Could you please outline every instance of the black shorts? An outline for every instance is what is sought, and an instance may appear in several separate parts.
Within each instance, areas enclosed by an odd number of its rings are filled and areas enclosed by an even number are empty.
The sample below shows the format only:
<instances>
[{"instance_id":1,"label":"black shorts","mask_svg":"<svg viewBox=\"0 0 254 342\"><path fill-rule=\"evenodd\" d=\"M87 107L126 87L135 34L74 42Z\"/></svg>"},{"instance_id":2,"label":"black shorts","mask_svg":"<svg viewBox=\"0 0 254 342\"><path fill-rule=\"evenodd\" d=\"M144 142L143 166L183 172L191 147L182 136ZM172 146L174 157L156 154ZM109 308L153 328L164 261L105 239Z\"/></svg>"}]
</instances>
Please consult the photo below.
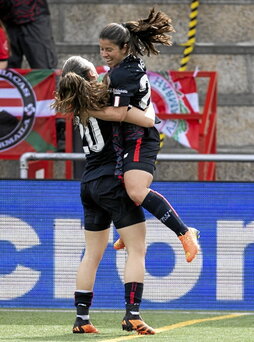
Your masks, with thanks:
<instances>
[{"instance_id":1,"label":"black shorts","mask_svg":"<svg viewBox=\"0 0 254 342\"><path fill-rule=\"evenodd\" d=\"M124 161L123 170L124 172L135 169L143 170L148 172L153 175L155 168L155 164L158 153L160 149L160 138L159 133L155 127L147 129L144 129L144 135L137 139L125 139L124 144L125 144L124 153Z\"/></svg>"},{"instance_id":2,"label":"black shorts","mask_svg":"<svg viewBox=\"0 0 254 342\"><path fill-rule=\"evenodd\" d=\"M91 231L100 231L109 228L112 221L117 229L118 229L145 221L143 209L141 206L137 206L128 196L121 181L113 176L103 176L95 180L85 183L81 183L81 199L84 209L85 229Z\"/></svg>"}]
</instances>

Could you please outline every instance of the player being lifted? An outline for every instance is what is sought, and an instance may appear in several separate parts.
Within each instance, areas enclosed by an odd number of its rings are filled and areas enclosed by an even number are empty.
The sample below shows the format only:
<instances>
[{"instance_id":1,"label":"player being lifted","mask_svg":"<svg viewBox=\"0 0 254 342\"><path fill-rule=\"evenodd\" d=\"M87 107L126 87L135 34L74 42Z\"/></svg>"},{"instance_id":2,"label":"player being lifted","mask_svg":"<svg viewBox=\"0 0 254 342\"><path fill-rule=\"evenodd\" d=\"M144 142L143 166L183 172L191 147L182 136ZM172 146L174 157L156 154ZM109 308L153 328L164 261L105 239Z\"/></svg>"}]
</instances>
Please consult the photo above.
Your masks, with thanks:
<instances>
[{"instance_id":1,"label":"player being lifted","mask_svg":"<svg viewBox=\"0 0 254 342\"><path fill-rule=\"evenodd\" d=\"M139 56L159 53L154 44L172 45L170 33L174 31L171 20L165 13L151 9L147 18L120 24L111 23L104 27L99 36L100 54L110 68L108 75L110 80L109 85L111 93L111 105L120 108L124 106L134 106L143 110L149 105L151 91L144 63ZM153 178L153 173L155 169L155 163L160 144L159 133L155 127L145 128L129 123L115 123L114 128L114 136L120 147L117 152L123 156L123 164L118 167L123 171L125 188L128 194L133 201L147 210L175 233L181 242L184 250L187 262L191 262L200 250L197 241L199 232L194 228L190 228L183 222L169 202L160 194L149 188ZM114 243L115 250L124 248L124 241L120 239Z\"/></svg>"}]
</instances>

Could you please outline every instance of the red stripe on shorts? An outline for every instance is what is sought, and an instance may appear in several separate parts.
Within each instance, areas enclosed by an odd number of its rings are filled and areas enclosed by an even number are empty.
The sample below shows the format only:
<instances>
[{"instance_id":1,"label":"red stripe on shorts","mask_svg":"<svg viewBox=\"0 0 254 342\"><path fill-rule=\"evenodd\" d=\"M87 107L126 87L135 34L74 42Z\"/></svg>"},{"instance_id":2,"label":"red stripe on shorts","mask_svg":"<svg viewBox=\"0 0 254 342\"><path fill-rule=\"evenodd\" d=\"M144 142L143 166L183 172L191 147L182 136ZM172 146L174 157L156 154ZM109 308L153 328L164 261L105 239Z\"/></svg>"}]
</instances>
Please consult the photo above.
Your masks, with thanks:
<instances>
[{"instance_id":1,"label":"red stripe on shorts","mask_svg":"<svg viewBox=\"0 0 254 342\"><path fill-rule=\"evenodd\" d=\"M133 161L135 162L139 162L140 158L140 149L142 141L142 138L138 138L140 139L137 139L136 143L136 147L135 148Z\"/></svg>"}]
</instances>

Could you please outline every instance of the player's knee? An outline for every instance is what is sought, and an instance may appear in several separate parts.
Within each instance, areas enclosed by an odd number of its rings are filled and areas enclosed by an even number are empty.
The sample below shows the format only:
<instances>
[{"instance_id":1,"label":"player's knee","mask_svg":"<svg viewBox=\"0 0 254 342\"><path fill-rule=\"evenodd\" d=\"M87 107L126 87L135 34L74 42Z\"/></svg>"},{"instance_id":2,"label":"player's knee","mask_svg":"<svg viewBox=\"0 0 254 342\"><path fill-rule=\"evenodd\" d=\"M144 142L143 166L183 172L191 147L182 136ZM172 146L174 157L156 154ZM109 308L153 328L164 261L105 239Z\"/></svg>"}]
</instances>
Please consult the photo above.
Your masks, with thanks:
<instances>
[{"instance_id":1,"label":"player's knee","mask_svg":"<svg viewBox=\"0 0 254 342\"><path fill-rule=\"evenodd\" d=\"M142 191L139 191L141 190L133 187L129 187L131 188L127 188L127 192L129 196L132 200L134 202L140 205L143 201L144 197Z\"/></svg>"},{"instance_id":2,"label":"player's knee","mask_svg":"<svg viewBox=\"0 0 254 342\"><path fill-rule=\"evenodd\" d=\"M142 240L141 239L137 239L138 243L130 243L127 247L126 245L127 252L129 256L132 256L136 258L144 258L146 254L146 246L144 242L142 244Z\"/></svg>"},{"instance_id":3,"label":"player's knee","mask_svg":"<svg viewBox=\"0 0 254 342\"><path fill-rule=\"evenodd\" d=\"M102 260L103 254L102 252L97 252L99 253L91 253L91 254L89 253L85 254L84 259L86 262L90 262L89 263L94 265L95 267L99 265L100 261Z\"/></svg>"},{"instance_id":4,"label":"player's knee","mask_svg":"<svg viewBox=\"0 0 254 342\"><path fill-rule=\"evenodd\" d=\"M144 262L145 258L145 254L143 253L140 252L142 251L133 251L133 249L130 253L130 251L128 252L127 250L128 260L133 260L138 263L138 261L142 261L143 260Z\"/></svg>"}]
</instances>

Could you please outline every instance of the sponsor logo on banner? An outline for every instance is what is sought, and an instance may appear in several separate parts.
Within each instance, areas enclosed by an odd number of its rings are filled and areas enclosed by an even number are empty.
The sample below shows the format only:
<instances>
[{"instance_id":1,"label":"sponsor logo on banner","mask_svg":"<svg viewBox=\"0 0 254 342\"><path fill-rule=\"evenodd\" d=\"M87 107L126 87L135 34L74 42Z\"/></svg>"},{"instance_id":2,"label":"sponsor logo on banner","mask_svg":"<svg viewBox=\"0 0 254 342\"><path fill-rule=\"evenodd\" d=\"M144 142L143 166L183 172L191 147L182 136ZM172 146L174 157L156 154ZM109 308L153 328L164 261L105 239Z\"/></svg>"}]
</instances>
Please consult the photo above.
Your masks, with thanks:
<instances>
[{"instance_id":1,"label":"sponsor logo on banner","mask_svg":"<svg viewBox=\"0 0 254 342\"><path fill-rule=\"evenodd\" d=\"M192 263L187 263L182 246L178 238L160 221L152 216L149 212L145 212L147 225L146 240L145 283L141 308L152 310L250 310L254 309L254 289L253 285L254 253L254 183L250 182L153 182L153 190L161 193L168 200L172 201L174 206L189 226L194 226L202 232L199 240L200 252ZM83 209L80 199L80 181L14 180L2 180L0 185L0 308L9 307L73 308L73 294L75 290L76 273L85 251ZM116 230L111 226L108 240L108 244L98 270L94 289L93 308L108 309L123 309L124 271L127 257L126 250L114 251L113 244L118 237Z\"/></svg>"}]
</instances>

